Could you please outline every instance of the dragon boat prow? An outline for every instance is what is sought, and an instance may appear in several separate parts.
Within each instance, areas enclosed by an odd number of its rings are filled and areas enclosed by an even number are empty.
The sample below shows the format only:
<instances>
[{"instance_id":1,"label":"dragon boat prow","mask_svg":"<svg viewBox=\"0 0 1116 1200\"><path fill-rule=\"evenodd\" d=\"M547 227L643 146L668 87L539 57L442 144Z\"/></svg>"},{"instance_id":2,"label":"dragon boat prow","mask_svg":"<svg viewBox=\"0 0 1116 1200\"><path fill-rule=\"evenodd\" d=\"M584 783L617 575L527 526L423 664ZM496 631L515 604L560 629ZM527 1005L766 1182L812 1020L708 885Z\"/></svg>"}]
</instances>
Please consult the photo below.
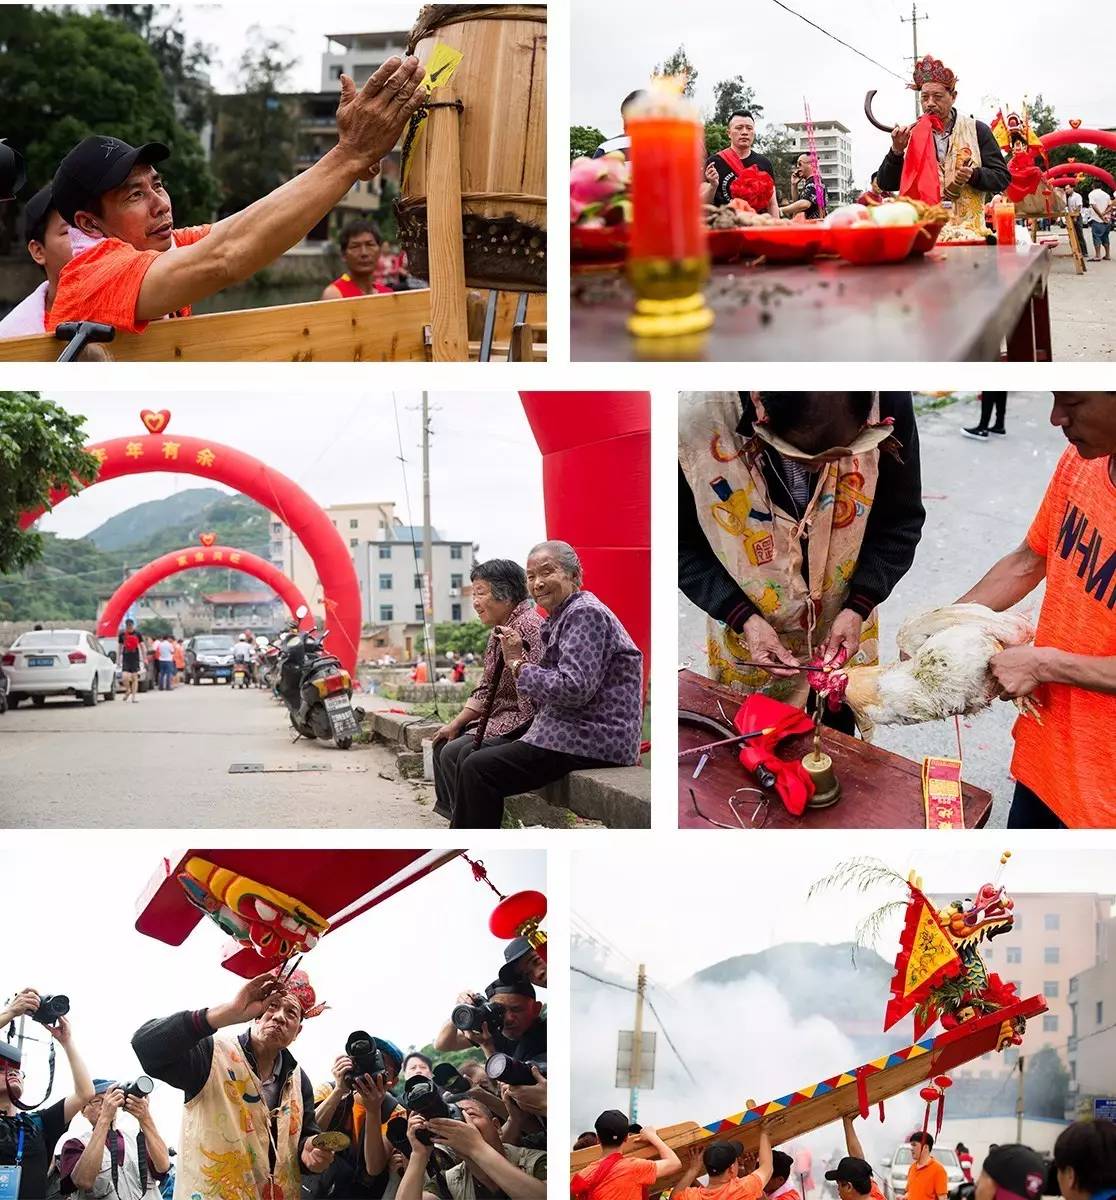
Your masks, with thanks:
<instances>
[{"instance_id":1,"label":"dragon boat prow","mask_svg":"<svg viewBox=\"0 0 1116 1200\"><path fill-rule=\"evenodd\" d=\"M762 1104L750 1104L741 1111L704 1125L689 1121L656 1129L660 1137L681 1155L695 1147L718 1142L735 1141L742 1144L746 1153L756 1154L761 1126L766 1128L773 1146L793 1140L910 1090L943 1073L1002 1048L1005 1026L1043 1014L1048 1009L1043 997L1033 996L982 1016L975 1017L945 1031ZM626 1157L655 1158L658 1152L638 1137L630 1139L620 1150ZM601 1157L601 1147L589 1147L571 1154L571 1172L576 1173ZM677 1179L677 1175L659 1179L656 1190L667 1190Z\"/></svg>"}]
</instances>

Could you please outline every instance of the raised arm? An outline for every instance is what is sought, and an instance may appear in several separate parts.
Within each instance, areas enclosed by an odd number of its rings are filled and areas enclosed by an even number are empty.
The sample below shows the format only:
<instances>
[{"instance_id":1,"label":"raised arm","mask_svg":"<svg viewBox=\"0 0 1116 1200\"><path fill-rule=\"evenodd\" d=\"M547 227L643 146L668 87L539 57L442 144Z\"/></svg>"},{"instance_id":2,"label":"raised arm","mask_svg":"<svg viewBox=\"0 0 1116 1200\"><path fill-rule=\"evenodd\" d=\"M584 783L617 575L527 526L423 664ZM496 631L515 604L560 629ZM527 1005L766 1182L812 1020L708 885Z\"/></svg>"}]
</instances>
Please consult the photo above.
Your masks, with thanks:
<instances>
[{"instance_id":1,"label":"raised arm","mask_svg":"<svg viewBox=\"0 0 1116 1200\"><path fill-rule=\"evenodd\" d=\"M51 1034L63 1047L69 1063L75 1091L65 1098L64 1115L66 1126L93 1097L95 1092L90 1073L74 1043L68 1017L62 1016L55 1025L48 1027Z\"/></svg>"},{"instance_id":2,"label":"raised arm","mask_svg":"<svg viewBox=\"0 0 1116 1200\"><path fill-rule=\"evenodd\" d=\"M342 91L337 113L338 143L312 166L245 209L214 224L209 236L169 254L159 254L146 273L137 302L136 315L139 320L154 320L230 285L248 278L298 242L344 198L355 182L375 177L381 160L394 147L412 113L424 103L427 91L420 86L423 69L417 59L393 57L386 61L358 92L351 79L342 75Z\"/></svg>"},{"instance_id":3,"label":"raised arm","mask_svg":"<svg viewBox=\"0 0 1116 1200\"><path fill-rule=\"evenodd\" d=\"M677 1153L660 1138L656 1130L652 1127L644 1126L639 1135L659 1152L660 1157L656 1161L656 1178L661 1179L681 1169L682 1164Z\"/></svg>"},{"instance_id":4,"label":"raised arm","mask_svg":"<svg viewBox=\"0 0 1116 1200\"><path fill-rule=\"evenodd\" d=\"M846 1148L848 1156L865 1159L862 1146L854 1127L854 1120L852 1116L847 1115L842 1118L845 1136Z\"/></svg>"}]
</instances>

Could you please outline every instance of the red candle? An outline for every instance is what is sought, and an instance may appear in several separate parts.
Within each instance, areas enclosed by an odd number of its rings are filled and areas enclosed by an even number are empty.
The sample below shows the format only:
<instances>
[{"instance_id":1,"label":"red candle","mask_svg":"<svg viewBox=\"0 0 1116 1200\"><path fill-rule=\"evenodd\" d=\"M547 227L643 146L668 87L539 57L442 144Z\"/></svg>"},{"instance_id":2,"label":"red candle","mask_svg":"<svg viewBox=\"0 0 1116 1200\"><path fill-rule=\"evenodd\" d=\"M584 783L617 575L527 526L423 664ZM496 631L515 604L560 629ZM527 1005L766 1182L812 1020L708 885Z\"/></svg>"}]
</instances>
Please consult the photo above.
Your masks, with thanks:
<instances>
[{"instance_id":1,"label":"red candle","mask_svg":"<svg viewBox=\"0 0 1116 1200\"><path fill-rule=\"evenodd\" d=\"M630 118L626 126L630 136L631 186L633 217L630 248L631 257L675 260L705 257L706 250L699 190L702 176L704 151L702 127L683 117L652 116Z\"/></svg>"}]
</instances>

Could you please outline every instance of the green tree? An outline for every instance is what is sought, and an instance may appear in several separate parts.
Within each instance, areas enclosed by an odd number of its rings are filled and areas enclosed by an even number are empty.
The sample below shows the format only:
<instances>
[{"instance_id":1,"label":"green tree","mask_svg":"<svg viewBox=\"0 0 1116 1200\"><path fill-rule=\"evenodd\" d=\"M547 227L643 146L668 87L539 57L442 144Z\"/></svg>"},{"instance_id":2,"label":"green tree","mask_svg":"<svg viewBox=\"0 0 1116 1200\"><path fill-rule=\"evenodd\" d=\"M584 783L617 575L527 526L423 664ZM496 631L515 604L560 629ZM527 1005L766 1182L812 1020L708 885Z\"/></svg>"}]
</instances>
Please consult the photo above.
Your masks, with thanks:
<instances>
[{"instance_id":1,"label":"green tree","mask_svg":"<svg viewBox=\"0 0 1116 1200\"><path fill-rule=\"evenodd\" d=\"M1037 93L1029 109L1028 116L1032 131L1040 136L1053 132L1058 128L1058 120L1055 114L1053 106L1045 102L1041 93Z\"/></svg>"},{"instance_id":2,"label":"green tree","mask_svg":"<svg viewBox=\"0 0 1116 1200\"><path fill-rule=\"evenodd\" d=\"M478 620L461 623L438 623L435 627L435 644L439 653L453 651L456 655L471 652L479 656L483 654L491 631ZM422 653L425 649L424 635L420 633L417 644L418 652Z\"/></svg>"},{"instance_id":3,"label":"green tree","mask_svg":"<svg viewBox=\"0 0 1116 1200\"><path fill-rule=\"evenodd\" d=\"M199 135L209 120L211 99L213 92L208 75L216 48L203 42L189 42L183 29L181 9L161 4L110 4L105 6L105 12L141 36L154 54L173 103L184 125Z\"/></svg>"},{"instance_id":4,"label":"green tree","mask_svg":"<svg viewBox=\"0 0 1116 1200\"><path fill-rule=\"evenodd\" d=\"M19 518L24 512L47 507L52 489L64 489L71 494L94 480L99 469L97 459L84 450L84 417L71 414L51 402L41 399L37 392L0 392L0 572L18 570L37 560L42 551L43 539L37 531L19 529Z\"/></svg>"},{"instance_id":5,"label":"green tree","mask_svg":"<svg viewBox=\"0 0 1116 1200\"><path fill-rule=\"evenodd\" d=\"M1061 1120L1064 1115L1069 1082L1069 1074L1054 1048L1047 1046L1028 1058L1025 1064L1024 1081L1024 1107L1027 1116L1037 1118L1053 1118Z\"/></svg>"},{"instance_id":6,"label":"green tree","mask_svg":"<svg viewBox=\"0 0 1116 1200\"><path fill-rule=\"evenodd\" d=\"M754 89L746 83L743 76L738 75L728 79L720 81L714 86L714 108L710 119L712 123L727 125L732 113L736 111L747 111L752 112L757 121L763 116L764 106L758 102Z\"/></svg>"},{"instance_id":7,"label":"green tree","mask_svg":"<svg viewBox=\"0 0 1116 1200\"><path fill-rule=\"evenodd\" d=\"M785 126L777 125L768 125L763 134L756 137L756 149L770 160L773 166L777 196L782 200L788 200L791 196L791 183L790 178L799 152L795 147L795 138Z\"/></svg>"},{"instance_id":8,"label":"green tree","mask_svg":"<svg viewBox=\"0 0 1116 1200\"><path fill-rule=\"evenodd\" d=\"M684 75L686 81L682 93L688 97L693 97L698 77L698 71L689 60L684 45L680 45L676 50L661 63L656 66L653 73L658 76L667 76Z\"/></svg>"},{"instance_id":9,"label":"green tree","mask_svg":"<svg viewBox=\"0 0 1116 1200\"><path fill-rule=\"evenodd\" d=\"M705 143L707 156L715 154L729 145L729 141L726 124L714 122L706 122L704 128Z\"/></svg>"},{"instance_id":10,"label":"green tree","mask_svg":"<svg viewBox=\"0 0 1116 1200\"><path fill-rule=\"evenodd\" d=\"M176 219L181 225L211 219L217 191L197 136L180 121L153 52L140 36L121 22L99 12L85 13L61 6L0 5L0 78L4 79L3 134L27 155L29 187L38 189L51 179L60 159L83 138L94 133L110 134L135 145L148 141L163 141L172 151L171 158L160 167L174 205ZM17 206L5 207L3 219L14 223Z\"/></svg>"},{"instance_id":11,"label":"green tree","mask_svg":"<svg viewBox=\"0 0 1116 1200\"><path fill-rule=\"evenodd\" d=\"M591 155L594 150L606 140L605 136L598 128L586 126L571 126L570 131L570 162L579 157Z\"/></svg>"},{"instance_id":12,"label":"green tree","mask_svg":"<svg viewBox=\"0 0 1116 1200\"><path fill-rule=\"evenodd\" d=\"M289 54L282 40L255 26L249 31L250 43L240 59L238 93L223 100L217 125L213 161L222 191L220 210L225 215L242 209L293 177L298 120L297 109L282 94L288 90L290 72L297 60Z\"/></svg>"}]
</instances>

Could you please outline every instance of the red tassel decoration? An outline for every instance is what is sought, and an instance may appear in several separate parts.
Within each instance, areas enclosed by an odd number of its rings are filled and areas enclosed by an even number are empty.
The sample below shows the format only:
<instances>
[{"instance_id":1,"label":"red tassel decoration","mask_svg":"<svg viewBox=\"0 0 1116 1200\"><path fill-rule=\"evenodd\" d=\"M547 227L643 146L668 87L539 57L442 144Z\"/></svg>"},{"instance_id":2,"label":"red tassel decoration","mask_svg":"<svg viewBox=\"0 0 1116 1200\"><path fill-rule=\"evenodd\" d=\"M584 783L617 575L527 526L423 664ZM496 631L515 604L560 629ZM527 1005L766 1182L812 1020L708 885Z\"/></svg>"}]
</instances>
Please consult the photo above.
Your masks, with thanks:
<instances>
[{"instance_id":1,"label":"red tassel decoration","mask_svg":"<svg viewBox=\"0 0 1116 1200\"><path fill-rule=\"evenodd\" d=\"M885 1115L884 1102L881 1100L878 1105L878 1116L881 1124L885 1122Z\"/></svg>"},{"instance_id":2,"label":"red tassel decoration","mask_svg":"<svg viewBox=\"0 0 1116 1200\"><path fill-rule=\"evenodd\" d=\"M856 1073L857 1093L860 1114L862 1118L867 1119L869 1115L869 1106L866 1083L866 1074L862 1068L858 1068Z\"/></svg>"}]
</instances>

